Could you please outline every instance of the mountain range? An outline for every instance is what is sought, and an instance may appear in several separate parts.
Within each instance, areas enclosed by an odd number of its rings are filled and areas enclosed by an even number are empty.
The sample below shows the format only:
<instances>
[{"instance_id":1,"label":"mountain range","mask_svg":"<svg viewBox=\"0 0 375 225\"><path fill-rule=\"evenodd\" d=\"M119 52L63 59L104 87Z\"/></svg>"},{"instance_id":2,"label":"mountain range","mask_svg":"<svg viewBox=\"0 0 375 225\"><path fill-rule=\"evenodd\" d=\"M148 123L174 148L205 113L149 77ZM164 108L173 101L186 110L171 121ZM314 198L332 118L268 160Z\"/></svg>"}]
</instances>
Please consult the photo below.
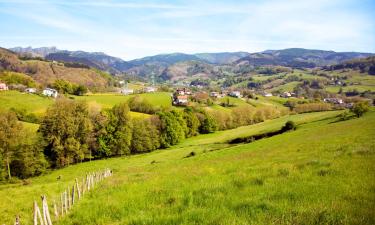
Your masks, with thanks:
<instances>
[{"instance_id":1,"label":"mountain range","mask_svg":"<svg viewBox=\"0 0 375 225\"><path fill-rule=\"evenodd\" d=\"M241 67L252 66L252 67L263 66L283 66L297 68L312 68L332 65L344 62L348 60L373 56L373 53L348 52L339 52L298 48L292 48L280 50L269 50L254 53L242 52L201 53L193 54L177 53L154 55L128 61L99 52L70 51L64 50L60 50L55 47L28 48L16 47L10 50L22 55L45 58L46 60L85 64L85 65L109 72L114 75L123 73L143 77L155 76L158 80L168 80L183 76L193 76L197 74L208 77L216 74L219 69L223 67L230 67L235 70Z\"/></svg>"}]
</instances>

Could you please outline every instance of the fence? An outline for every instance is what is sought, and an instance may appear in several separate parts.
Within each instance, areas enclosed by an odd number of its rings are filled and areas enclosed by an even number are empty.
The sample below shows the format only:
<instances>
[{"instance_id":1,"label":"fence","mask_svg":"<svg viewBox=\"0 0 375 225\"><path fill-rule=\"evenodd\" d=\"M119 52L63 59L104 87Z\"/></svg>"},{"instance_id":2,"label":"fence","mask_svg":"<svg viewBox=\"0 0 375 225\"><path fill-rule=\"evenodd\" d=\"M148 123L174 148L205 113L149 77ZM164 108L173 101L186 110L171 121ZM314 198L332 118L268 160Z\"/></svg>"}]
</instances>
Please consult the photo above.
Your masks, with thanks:
<instances>
[{"instance_id":1,"label":"fence","mask_svg":"<svg viewBox=\"0 0 375 225\"><path fill-rule=\"evenodd\" d=\"M52 221L56 221L60 218L67 214L78 201L81 200L85 193L93 189L97 183L110 176L112 176L112 171L109 169L105 169L105 170L93 173L86 174L86 178L82 178L82 182L81 185L76 177L75 182L71 187L68 186L66 190L60 194L58 203L55 199L52 204L53 210L53 217L51 217L49 206L46 195L41 195L41 208L39 208L37 201L34 201L33 208L33 225L52 225ZM20 217L17 215L14 225L21 225Z\"/></svg>"}]
</instances>

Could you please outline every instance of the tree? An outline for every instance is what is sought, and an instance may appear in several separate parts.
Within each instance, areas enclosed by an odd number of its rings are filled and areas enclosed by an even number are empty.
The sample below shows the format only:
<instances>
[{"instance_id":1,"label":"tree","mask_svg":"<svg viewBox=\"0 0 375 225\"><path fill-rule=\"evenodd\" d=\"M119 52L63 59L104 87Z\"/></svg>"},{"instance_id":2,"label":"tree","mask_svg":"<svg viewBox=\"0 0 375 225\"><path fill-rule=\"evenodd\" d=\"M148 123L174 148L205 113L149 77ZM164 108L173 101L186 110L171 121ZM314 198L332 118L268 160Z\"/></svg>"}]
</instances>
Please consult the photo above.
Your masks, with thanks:
<instances>
[{"instance_id":1,"label":"tree","mask_svg":"<svg viewBox=\"0 0 375 225\"><path fill-rule=\"evenodd\" d=\"M296 124L292 121L287 121L283 127L281 129L282 132L285 132L291 130L295 130L296 128Z\"/></svg>"},{"instance_id":2,"label":"tree","mask_svg":"<svg viewBox=\"0 0 375 225\"><path fill-rule=\"evenodd\" d=\"M16 150L12 161L10 166L12 171L12 175L24 179L30 177L39 175L44 172L48 165L43 153L44 143L40 134L35 134L35 131L30 131L25 129L22 135L21 142L22 142Z\"/></svg>"},{"instance_id":3,"label":"tree","mask_svg":"<svg viewBox=\"0 0 375 225\"><path fill-rule=\"evenodd\" d=\"M84 102L79 102L66 99L59 99L55 104L48 108L46 114L41 123L39 130L43 136L47 146L44 152L51 162L52 166L57 167L63 167L72 163L81 162L84 158L88 151L89 137L92 127L89 117L88 105Z\"/></svg>"},{"instance_id":4,"label":"tree","mask_svg":"<svg viewBox=\"0 0 375 225\"><path fill-rule=\"evenodd\" d=\"M178 143L183 139L184 139L185 135L183 127L179 124L179 120L178 119L175 115L175 113L169 112L159 112L157 115L159 116L160 122L159 126L160 134L160 141L161 147L165 148L169 147Z\"/></svg>"},{"instance_id":5,"label":"tree","mask_svg":"<svg viewBox=\"0 0 375 225\"><path fill-rule=\"evenodd\" d=\"M0 168L5 165L7 172L8 179L11 179L11 169L10 165L14 154L20 142L20 135L23 128L21 123L18 122L16 115L12 112L0 112L0 152L1 158L5 162L1 162ZM0 180L3 177L0 173Z\"/></svg>"},{"instance_id":6,"label":"tree","mask_svg":"<svg viewBox=\"0 0 375 225\"><path fill-rule=\"evenodd\" d=\"M199 132L198 131L200 123L199 120L196 115L190 107L188 107L184 109L184 116L183 114L184 119L186 122L186 129L187 127L185 134L186 137L190 137L198 135Z\"/></svg>"},{"instance_id":7,"label":"tree","mask_svg":"<svg viewBox=\"0 0 375 225\"><path fill-rule=\"evenodd\" d=\"M363 101L355 103L353 107L350 110L351 112L355 114L358 118L364 115L364 113L366 113L369 109L369 103L366 101Z\"/></svg>"},{"instance_id":8,"label":"tree","mask_svg":"<svg viewBox=\"0 0 375 225\"><path fill-rule=\"evenodd\" d=\"M131 144L131 152L137 154L135 153L140 153L149 152L155 150L160 147L159 138L159 132L156 126L152 124L151 120L149 119L135 119L133 122L133 128Z\"/></svg>"},{"instance_id":9,"label":"tree","mask_svg":"<svg viewBox=\"0 0 375 225\"><path fill-rule=\"evenodd\" d=\"M75 87L74 90L73 94L76 95L81 96L87 93L88 91L87 87L83 85L79 85Z\"/></svg>"},{"instance_id":10,"label":"tree","mask_svg":"<svg viewBox=\"0 0 375 225\"><path fill-rule=\"evenodd\" d=\"M107 134L111 136L108 143L108 147L111 149L112 155L126 155L130 154L130 148L132 132L132 125L128 107L127 103L123 103L114 106L107 115L109 116L109 122L107 128Z\"/></svg>"},{"instance_id":11,"label":"tree","mask_svg":"<svg viewBox=\"0 0 375 225\"><path fill-rule=\"evenodd\" d=\"M207 112L203 111L203 117L201 122L200 122L201 124L199 128L200 133L204 134L211 133L215 132L216 131L218 127L216 122L214 118L209 114Z\"/></svg>"}]
</instances>

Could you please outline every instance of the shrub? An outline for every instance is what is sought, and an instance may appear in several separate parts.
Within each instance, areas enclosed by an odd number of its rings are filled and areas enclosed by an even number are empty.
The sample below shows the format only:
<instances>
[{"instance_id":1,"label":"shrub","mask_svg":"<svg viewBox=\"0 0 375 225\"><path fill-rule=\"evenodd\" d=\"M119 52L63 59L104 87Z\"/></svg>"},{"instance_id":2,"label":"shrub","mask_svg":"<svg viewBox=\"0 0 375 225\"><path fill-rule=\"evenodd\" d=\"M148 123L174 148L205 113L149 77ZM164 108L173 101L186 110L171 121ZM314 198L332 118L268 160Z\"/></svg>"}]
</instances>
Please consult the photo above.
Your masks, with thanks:
<instances>
[{"instance_id":1,"label":"shrub","mask_svg":"<svg viewBox=\"0 0 375 225\"><path fill-rule=\"evenodd\" d=\"M160 108L152 105L148 100L138 95L136 95L128 100L128 104L131 111L139 112L149 114L153 114L160 110Z\"/></svg>"},{"instance_id":2,"label":"shrub","mask_svg":"<svg viewBox=\"0 0 375 225\"><path fill-rule=\"evenodd\" d=\"M281 131L284 132L292 130L295 130L296 128L296 126L294 122L292 121L287 121L283 127L282 127Z\"/></svg>"},{"instance_id":3,"label":"shrub","mask_svg":"<svg viewBox=\"0 0 375 225\"><path fill-rule=\"evenodd\" d=\"M351 112L355 114L358 118L364 115L364 113L366 113L369 109L369 103L366 101L361 101L363 102L358 102L354 104L354 105L350 110Z\"/></svg>"},{"instance_id":4,"label":"shrub","mask_svg":"<svg viewBox=\"0 0 375 225\"><path fill-rule=\"evenodd\" d=\"M304 104L300 104L296 105L294 111L298 113L314 112L323 111L327 111L332 109L332 107L330 104L324 103L308 103Z\"/></svg>"}]
</instances>

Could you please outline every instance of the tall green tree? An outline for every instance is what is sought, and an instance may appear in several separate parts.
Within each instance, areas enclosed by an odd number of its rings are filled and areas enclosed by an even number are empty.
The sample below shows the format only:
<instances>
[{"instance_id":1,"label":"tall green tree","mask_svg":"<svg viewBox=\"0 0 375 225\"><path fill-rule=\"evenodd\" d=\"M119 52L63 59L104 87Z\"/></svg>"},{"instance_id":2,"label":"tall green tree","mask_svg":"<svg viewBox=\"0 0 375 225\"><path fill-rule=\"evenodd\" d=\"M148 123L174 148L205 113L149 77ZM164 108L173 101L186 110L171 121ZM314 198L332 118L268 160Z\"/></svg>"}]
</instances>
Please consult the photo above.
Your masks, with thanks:
<instances>
[{"instance_id":1,"label":"tall green tree","mask_svg":"<svg viewBox=\"0 0 375 225\"><path fill-rule=\"evenodd\" d=\"M189 107L184 109L184 113L183 117L186 123L186 129L187 127L185 134L186 137L190 137L198 135L199 131L198 128L199 130L200 123L198 118L191 108Z\"/></svg>"},{"instance_id":2,"label":"tall green tree","mask_svg":"<svg viewBox=\"0 0 375 225\"><path fill-rule=\"evenodd\" d=\"M96 156L100 157L117 156L126 155L130 154L130 150L132 134L132 122L130 116L130 112L127 103L122 103L118 105L115 105L112 109L104 111L98 118L97 116L97 122L95 126L95 132L97 132L97 144L98 148L96 151Z\"/></svg>"},{"instance_id":3,"label":"tall green tree","mask_svg":"<svg viewBox=\"0 0 375 225\"><path fill-rule=\"evenodd\" d=\"M53 167L63 167L72 163L81 162L84 158L88 151L89 138L92 126L89 116L88 106L85 102L81 102L65 99L60 99L55 102L55 104L48 108L46 114L41 123L39 131L41 132L47 144L45 151L46 156L48 157Z\"/></svg>"},{"instance_id":4,"label":"tall green tree","mask_svg":"<svg viewBox=\"0 0 375 225\"><path fill-rule=\"evenodd\" d=\"M0 158L2 159L0 167L4 168L5 166L6 170L2 169L3 171L7 171L7 175L8 179L11 179L11 169L10 165L13 157L20 142L20 135L23 129L22 125L18 120L14 112L0 112ZM0 175L0 179L4 178L4 174Z\"/></svg>"},{"instance_id":5,"label":"tall green tree","mask_svg":"<svg viewBox=\"0 0 375 225\"><path fill-rule=\"evenodd\" d=\"M204 111L202 112L203 116L201 122L200 120L200 125L199 129L200 133L204 134L211 133L212 133L216 131L218 127L217 123L213 117L208 113Z\"/></svg>"},{"instance_id":6,"label":"tall green tree","mask_svg":"<svg viewBox=\"0 0 375 225\"><path fill-rule=\"evenodd\" d=\"M160 122L159 128L160 132L160 141L161 147L166 148L176 144L183 140L185 136L185 132L183 127L180 125L179 120L175 115L177 113L167 112L159 112L157 115L159 116Z\"/></svg>"},{"instance_id":7,"label":"tall green tree","mask_svg":"<svg viewBox=\"0 0 375 225\"><path fill-rule=\"evenodd\" d=\"M133 122L133 128L131 146L131 151L133 154L140 153L149 152L155 150L160 147L159 138L159 132L156 126L152 123L150 119L135 119Z\"/></svg>"},{"instance_id":8,"label":"tall green tree","mask_svg":"<svg viewBox=\"0 0 375 225\"><path fill-rule=\"evenodd\" d=\"M364 115L369 109L369 103L366 101L363 101L355 103L351 109L349 110L354 113L358 118Z\"/></svg>"},{"instance_id":9,"label":"tall green tree","mask_svg":"<svg viewBox=\"0 0 375 225\"><path fill-rule=\"evenodd\" d=\"M22 131L21 143L15 152L10 166L11 168L12 175L23 179L34 176L37 176L43 173L48 166L48 164L43 153L44 143L40 134L35 134L35 132L24 129L23 133Z\"/></svg>"}]
</instances>

